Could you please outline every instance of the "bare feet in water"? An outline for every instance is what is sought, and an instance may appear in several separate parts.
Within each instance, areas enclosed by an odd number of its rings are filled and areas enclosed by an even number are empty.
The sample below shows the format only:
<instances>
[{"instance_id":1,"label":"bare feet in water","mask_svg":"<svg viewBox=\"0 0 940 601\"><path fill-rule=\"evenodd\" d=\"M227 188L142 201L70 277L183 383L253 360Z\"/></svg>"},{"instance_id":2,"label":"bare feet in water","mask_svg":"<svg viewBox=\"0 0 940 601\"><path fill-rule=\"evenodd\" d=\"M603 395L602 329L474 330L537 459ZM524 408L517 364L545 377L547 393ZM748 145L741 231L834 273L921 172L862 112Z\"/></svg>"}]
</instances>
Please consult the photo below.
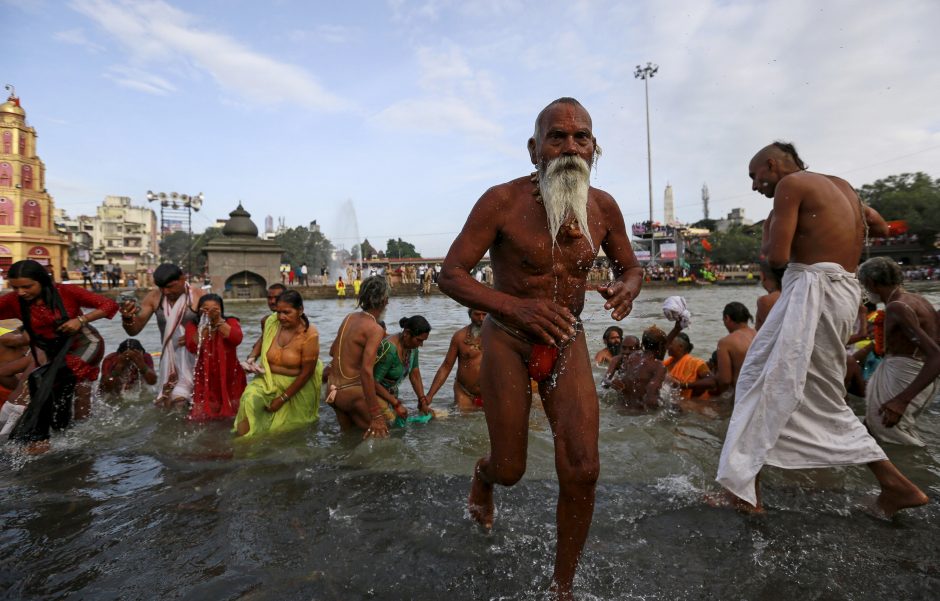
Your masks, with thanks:
<instances>
[{"instance_id":1,"label":"bare feet in water","mask_svg":"<svg viewBox=\"0 0 940 601\"><path fill-rule=\"evenodd\" d=\"M760 514L764 513L764 509L762 505L754 506L726 490L716 494L708 494L704 495L704 500L709 506L719 508L732 508L742 513L755 514Z\"/></svg>"},{"instance_id":2,"label":"bare feet in water","mask_svg":"<svg viewBox=\"0 0 940 601\"><path fill-rule=\"evenodd\" d=\"M493 525L494 517L493 486L484 482L479 474L479 464L477 464L472 480L470 493L468 499L468 510L471 516L475 520L487 531L491 530Z\"/></svg>"},{"instance_id":3,"label":"bare feet in water","mask_svg":"<svg viewBox=\"0 0 940 601\"><path fill-rule=\"evenodd\" d=\"M886 517L890 518L900 510L924 505L928 503L929 499L920 489L913 485L909 487L885 488L877 498L877 507Z\"/></svg>"}]
</instances>

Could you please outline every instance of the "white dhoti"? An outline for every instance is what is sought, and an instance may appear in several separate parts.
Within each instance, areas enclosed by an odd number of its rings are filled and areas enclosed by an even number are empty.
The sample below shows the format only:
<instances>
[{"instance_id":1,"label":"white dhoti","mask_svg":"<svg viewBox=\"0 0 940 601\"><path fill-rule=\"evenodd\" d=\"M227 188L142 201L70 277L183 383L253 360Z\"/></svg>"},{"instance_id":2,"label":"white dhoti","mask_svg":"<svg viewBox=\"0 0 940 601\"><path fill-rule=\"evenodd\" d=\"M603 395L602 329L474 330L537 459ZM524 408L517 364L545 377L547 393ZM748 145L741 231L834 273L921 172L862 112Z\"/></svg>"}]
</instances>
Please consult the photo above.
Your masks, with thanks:
<instances>
[{"instance_id":1,"label":"white dhoti","mask_svg":"<svg viewBox=\"0 0 940 601\"><path fill-rule=\"evenodd\" d=\"M886 455L845 402L846 342L853 331L860 299L860 286L855 276L834 263L801 264L791 263L785 273L782 293L750 347L740 372L735 391L735 404L720 458L717 481L741 499L756 505L755 478L765 464L790 469L811 468L868 463L886 459Z\"/></svg>"},{"instance_id":2,"label":"white dhoti","mask_svg":"<svg viewBox=\"0 0 940 601\"><path fill-rule=\"evenodd\" d=\"M191 399L194 385L193 374L195 363L195 356L183 346L179 346L179 339L185 335L184 318L189 307L190 301L188 290L186 294L180 295L172 306L163 300L165 320L165 327L163 333L163 343L158 372L158 387L159 393L157 401L161 400L164 396L163 390L171 378L175 378L176 382L170 394L170 400Z\"/></svg>"},{"instance_id":3,"label":"white dhoti","mask_svg":"<svg viewBox=\"0 0 940 601\"><path fill-rule=\"evenodd\" d=\"M887 355L881 362L867 384L866 391L867 402L866 423L871 433L879 440L883 442L921 447L926 446L917 433L916 428L917 419L933 399L937 389L936 381L924 389L910 402L898 423L889 429L882 424L883 416L878 413L878 409L905 389L920 372L924 365L921 360L909 357Z\"/></svg>"}]
</instances>

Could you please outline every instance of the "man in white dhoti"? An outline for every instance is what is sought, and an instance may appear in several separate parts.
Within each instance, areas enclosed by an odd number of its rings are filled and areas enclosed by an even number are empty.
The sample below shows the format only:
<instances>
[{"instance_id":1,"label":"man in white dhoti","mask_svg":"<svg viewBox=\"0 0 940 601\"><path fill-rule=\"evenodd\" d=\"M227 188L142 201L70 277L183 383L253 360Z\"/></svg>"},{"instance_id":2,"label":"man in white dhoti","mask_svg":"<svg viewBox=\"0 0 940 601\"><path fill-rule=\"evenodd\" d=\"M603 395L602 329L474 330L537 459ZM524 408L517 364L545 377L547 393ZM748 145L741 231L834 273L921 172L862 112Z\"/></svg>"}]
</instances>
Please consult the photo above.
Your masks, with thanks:
<instances>
[{"instance_id":1,"label":"man in white dhoti","mask_svg":"<svg viewBox=\"0 0 940 601\"><path fill-rule=\"evenodd\" d=\"M764 464L793 469L859 464L868 464L882 487L877 506L888 516L903 508L926 504L927 496L896 469L844 401L845 343L853 330L862 291L854 273L860 258L865 227L884 222L873 210L862 206L852 187L841 178L808 172L791 144L776 142L759 151L750 162L749 171L753 189L775 200L764 226L762 252L773 269L786 268L782 293L751 345L737 381L735 406L721 454L717 480L736 496L737 506L761 509L758 475Z\"/></svg>"},{"instance_id":2,"label":"man in white dhoti","mask_svg":"<svg viewBox=\"0 0 940 601\"><path fill-rule=\"evenodd\" d=\"M865 422L870 432L880 441L921 447L925 446L916 430L917 419L933 399L937 388L936 378L940 375L940 347L937 343L938 327L937 316L931 304L921 296L902 289L903 275L898 264L888 257L876 257L862 264L858 272L859 279L868 291L871 300L885 303L885 356L868 383L867 390L867 408Z\"/></svg>"},{"instance_id":3,"label":"man in white dhoti","mask_svg":"<svg viewBox=\"0 0 940 601\"><path fill-rule=\"evenodd\" d=\"M150 317L155 314L161 335L162 347L158 375L158 388L160 392L156 400L156 404L183 404L191 400L195 357L184 347L185 325L188 321L198 322L197 304L204 291L190 287L185 276L177 265L166 263L157 267L153 274L155 288L149 292L139 304L135 301L124 301L121 307L122 325L126 333L133 336L139 333L147 323Z\"/></svg>"}]
</instances>

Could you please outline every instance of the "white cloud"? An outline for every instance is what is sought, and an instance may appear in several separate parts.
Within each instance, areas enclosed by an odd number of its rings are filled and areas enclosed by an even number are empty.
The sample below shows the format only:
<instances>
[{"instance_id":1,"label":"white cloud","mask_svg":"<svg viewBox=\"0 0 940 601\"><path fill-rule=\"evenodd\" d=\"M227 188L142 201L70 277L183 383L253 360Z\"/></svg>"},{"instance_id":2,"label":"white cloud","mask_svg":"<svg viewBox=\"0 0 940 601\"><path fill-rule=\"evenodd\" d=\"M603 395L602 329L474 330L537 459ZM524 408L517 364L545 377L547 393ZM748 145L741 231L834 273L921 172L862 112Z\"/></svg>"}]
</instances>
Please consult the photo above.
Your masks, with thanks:
<instances>
[{"instance_id":1,"label":"white cloud","mask_svg":"<svg viewBox=\"0 0 940 601\"><path fill-rule=\"evenodd\" d=\"M131 67L116 66L111 68L105 73L105 77L114 81L121 86L154 95L165 96L177 90L176 87L171 83L165 79L156 75Z\"/></svg>"},{"instance_id":2,"label":"white cloud","mask_svg":"<svg viewBox=\"0 0 940 601\"><path fill-rule=\"evenodd\" d=\"M83 30L79 28L56 32L52 37L58 41L83 47L93 52L100 52L104 50L103 46L88 39Z\"/></svg>"},{"instance_id":3,"label":"white cloud","mask_svg":"<svg viewBox=\"0 0 940 601\"><path fill-rule=\"evenodd\" d=\"M496 104L498 95L489 75L484 71L474 68L459 47L446 42L440 48L423 47L416 49L415 56L419 70L418 85L424 93L419 96L401 100L392 104L373 117L374 122L384 127L422 131L434 134L443 134L458 131L477 138L500 136L503 128L485 113Z\"/></svg>"},{"instance_id":4,"label":"white cloud","mask_svg":"<svg viewBox=\"0 0 940 601\"><path fill-rule=\"evenodd\" d=\"M458 131L477 137L491 137L501 135L502 131L499 125L493 122L462 100L452 97L422 98L401 101L385 108L372 118L374 122L384 127L398 129L415 130L435 134L445 134Z\"/></svg>"},{"instance_id":5,"label":"white cloud","mask_svg":"<svg viewBox=\"0 0 940 601\"><path fill-rule=\"evenodd\" d=\"M335 44L346 44L358 39L362 36L362 31L360 28L329 24L321 24L310 30L299 29L289 32L288 37L295 42L302 42L308 40L315 40Z\"/></svg>"},{"instance_id":6,"label":"white cloud","mask_svg":"<svg viewBox=\"0 0 940 601\"><path fill-rule=\"evenodd\" d=\"M121 44L135 63L168 69L172 66L197 69L208 73L222 88L251 102L268 104L289 103L317 110L336 110L342 106L340 99L326 90L303 68L282 62L252 50L229 36L200 28L193 16L159 0L153 0L137 3L118 3L108 0L75 0L71 6L94 21ZM152 93L159 88L133 79L138 89Z\"/></svg>"}]
</instances>

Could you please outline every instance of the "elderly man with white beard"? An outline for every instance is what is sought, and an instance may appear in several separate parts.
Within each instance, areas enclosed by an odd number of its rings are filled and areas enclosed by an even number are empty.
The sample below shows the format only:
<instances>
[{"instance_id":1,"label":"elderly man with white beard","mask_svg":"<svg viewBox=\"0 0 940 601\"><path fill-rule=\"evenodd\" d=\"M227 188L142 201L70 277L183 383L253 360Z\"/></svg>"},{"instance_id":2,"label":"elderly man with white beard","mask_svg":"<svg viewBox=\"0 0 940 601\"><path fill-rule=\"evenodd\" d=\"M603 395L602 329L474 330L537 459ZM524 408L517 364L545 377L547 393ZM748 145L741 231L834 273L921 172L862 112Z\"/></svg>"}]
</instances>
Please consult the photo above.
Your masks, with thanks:
<instances>
[{"instance_id":1,"label":"elderly man with white beard","mask_svg":"<svg viewBox=\"0 0 940 601\"><path fill-rule=\"evenodd\" d=\"M477 462L468 501L469 513L485 529L491 529L494 517L493 485L512 486L525 472L530 404L530 379L538 382L539 391L554 436L556 469L559 481L556 558L551 588L559 599L571 598L573 579L593 516L595 487L599 471L598 440L598 401L586 342L579 318L584 304L587 275L601 246L610 260L616 279L598 289L616 321L628 316L641 287L642 270L633 253L618 205L609 194L589 186L590 169L600 151L593 135L591 117L576 99L560 98L539 113L528 149L536 173L491 188L479 199L449 251L438 282L441 290L462 304L488 312L482 331L481 387L490 439L490 454ZM495 278L493 289L477 282L470 273L488 249Z\"/></svg>"}]
</instances>

